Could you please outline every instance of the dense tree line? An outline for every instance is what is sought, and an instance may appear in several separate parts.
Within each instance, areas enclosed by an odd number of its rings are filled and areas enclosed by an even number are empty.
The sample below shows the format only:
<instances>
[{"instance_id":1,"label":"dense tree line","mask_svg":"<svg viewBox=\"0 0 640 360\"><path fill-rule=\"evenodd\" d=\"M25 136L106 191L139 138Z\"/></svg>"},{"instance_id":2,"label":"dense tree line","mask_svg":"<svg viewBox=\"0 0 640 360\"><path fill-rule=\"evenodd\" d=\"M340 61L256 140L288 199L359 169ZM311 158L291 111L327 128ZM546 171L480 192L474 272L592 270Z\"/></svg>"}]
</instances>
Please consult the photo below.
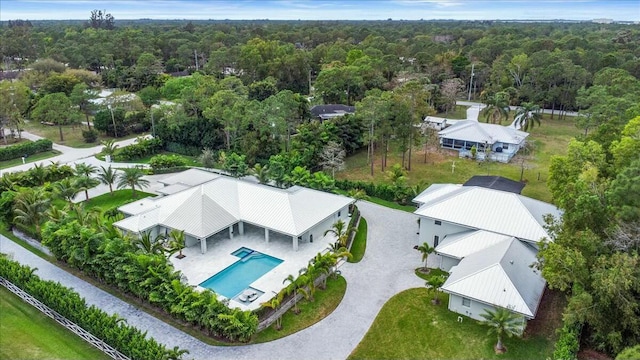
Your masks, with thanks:
<instances>
[{"instance_id":1,"label":"dense tree line","mask_svg":"<svg viewBox=\"0 0 640 360\"><path fill-rule=\"evenodd\" d=\"M564 314L565 328L562 332L574 336L582 329L583 339L589 345L613 355L640 342L640 187L640 161L636 153L640 146L640 106L630 99L640 96L640 81L621 70L604 69L596 73L594 86L579 95L589 104L588 117L583 121L589 121L591 130L586 136L570 141L567 156L557 156L552 159L548 184L555 202L564 212L562 223L552 223L548 225L554 241L542 245L539 256L542 273L550 287L565 291L571 296ZM559 348L561 353L576 349L576 342L565 340L566 344Z\"/></svg>"}]
</instances>

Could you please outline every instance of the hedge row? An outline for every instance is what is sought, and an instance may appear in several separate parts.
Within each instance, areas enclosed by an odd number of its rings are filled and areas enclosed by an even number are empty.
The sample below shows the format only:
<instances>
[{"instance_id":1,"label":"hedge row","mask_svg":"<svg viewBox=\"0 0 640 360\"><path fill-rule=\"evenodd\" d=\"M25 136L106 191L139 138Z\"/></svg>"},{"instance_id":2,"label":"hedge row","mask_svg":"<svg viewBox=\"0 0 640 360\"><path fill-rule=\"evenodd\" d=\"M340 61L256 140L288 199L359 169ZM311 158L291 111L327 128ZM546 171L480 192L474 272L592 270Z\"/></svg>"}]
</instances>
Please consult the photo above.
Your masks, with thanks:
<instances>
[{"instance_id":1,"label":"hedge row","mask_svg":"<svg viewBox=\"0 0 640 360\"><path fill-rule=\"evenodd\" d=\"M84 299L76 292L56 282L43 280L32 273L35 269L21 265L17 262L10 260L4 255L0 255L0 276L16 285L52 309L132 359L178 359L187 351L176 348L169 350L152 338L148 338L145 333L134 327L129 325L116 315L110 315L94 306L88 307Z\"/></svg>"},{"instance_id":2,"label":"hedge row","mask_svg":"<svg viewBox=\"0 0 640 360\"><path fill-rule=\"evenodd\" d=\"M139 159L147 156L156 154L162 150L162 140L155 138L138 138L137 143L121 148L114 156L114 160L119 161L127 161Z\"/></svg>"},{"instance_id":3,"label":"hedge row","mask_svg":"<svg viewBox=\"0 0 640 360\"><path fill-rule=\"evenodd\" d=\"M29 156L38 153L52 150L52 141L48 139L41 139L34 142L23 142L16 145L0 148L0 161L3 161L15 159L22 157L26 155Z\"/></svg>"},{"instance_id":4,"label":"hedge row","mask_svg":"<svg viewBox=\"0 0 640 360\"><path fill-rule=\"evenodd\" d=\"M563 327L559 330L560 336L556 342L553 357L554 360L576 360L580 345L580 338L581 328L580 324L570 323L565 321Z\"/></svg>"},{"instance_id":5,"label":"hedge row","mask_svg":"<svg viewBox=\"0 0 640 360\"><path fill-rule=\"evenodd\" d=\"M337 188L345 191L360 189L365 191L367 195L389 201L398 202L401 204L406 205L409 201L411 197L409 188L405 186L399 187L395 185L385 184L377 184L369 182L345 180L336 180L335 185Z\"/></svg>"}]
</instances>

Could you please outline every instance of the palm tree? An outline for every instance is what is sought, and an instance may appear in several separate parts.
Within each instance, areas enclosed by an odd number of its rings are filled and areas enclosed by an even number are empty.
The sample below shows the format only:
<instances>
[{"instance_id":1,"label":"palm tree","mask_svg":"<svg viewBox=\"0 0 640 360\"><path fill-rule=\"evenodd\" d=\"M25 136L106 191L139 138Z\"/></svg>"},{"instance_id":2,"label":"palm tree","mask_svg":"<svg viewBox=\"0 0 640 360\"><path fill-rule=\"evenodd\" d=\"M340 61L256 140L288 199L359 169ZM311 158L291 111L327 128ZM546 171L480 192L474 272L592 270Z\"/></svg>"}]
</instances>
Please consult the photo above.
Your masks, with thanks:
<instances>
[{"instance_id":1,"label":"palm tree","mask_svg":"<svg viewBox=\"0 0 640 360\"><path fill-rule=\"evenodd\" d=\"M185 239L184 230L180 231L176 229L173 229L169 232L170 246L172 252L179 251L179 254L176 256L179 260L185 257L182 252L185 247Z\"/></svg>"},{"instance_id":2,"label":"palm tree","mask_svg":"<svg viewBox=\"0 0 640 360\"><path fill-rule=\"evenodd\" d=\"M290 284L287 288L287 294L290 294L292 290L294 295L293 300L294 304L294 308L293 313L297 314L301 313L297 306L297 296L298 284L296 280L292 274L290 274L283 280L283 284L286 284L288 281Z\"/></svg>"},{"instance_id":3,"label":"palm tree","mask_svg":"<svg viewBox=\"0 0 640 360\"><path fill-rule=\"evenodd\" d=\"M70 204L68 208L69 212L75 215L75 217L79 224L85 226L89 225L91 223L96 224L97 226L101 225L101 212L99 208L92 208L87 210L84 204L80 203L75 204Z\"/></svg>"},{"instance_id":4,"label":"palm tree","mask_svg":"<svg viewBox=\"0 0 640 360\"><path fill-rule=\"evenodd\" d=\"M164 254L165 252L164 243L165 237L161 234L156 235L155 238L152 237L150 232L142 232L138 238L133 240L133 244L139 248L141 252L148 254Z\"/></svg>"},{"instance_id":5,"label":"palm tree","mask_svg":"<svg viewBox=\"0 0 640 360\"><path fill-rule=\"evenodd\" d=\"M498 353L503 353L507 351L502 342L504 334L509 337L521 334L523 321L522 316L516 314L505 308L498 308L494 311L485 308L485 313L480 314L485 320L483 324L490 326L489 334L494 333L497 335L497 343L493 349Z\"/></svg>"},{"instance_id":6,"label":"palm tree","mask_svg":"<svg viewBox=\"0 0 640 360\"><path fill-rule=\"evenodd\" d=\"M276 295L278 296L275 296L267 302L260 304L265 307L272 308L276 313L281 303L281 299L280 295ZM278 331L282 329L281 315L277 316L276 320L275 329L276 330Z\"/></svg>"},{"instance_id":7,"label":"palm tree","mask_svg":"<svg viewBox=\"0 0 640 360\"><path fill-rule=\"evenodd\" d=\"M102 152L103 154L111 156L114 155L114 154L116 150L119 146L115 144L115 140L114 139L110 139L102 142L103 147Z\"/></svg>"},{"instance_id":8,"label":"palm tree","mask_svg":"<svg viewBox=\"0 0 640 360\"><path fill-rule=\"evenodd\" d=\"M422 261L424 261L424 267L423 269L427 270L427 260L429 255L435 252L435 248L430 246L427 242L424 242L423 244L417 247L417 250L421 252L422 256Z\"/></svg>"},{"instance_id":9,"label":"palm tree","mask_svg":"<svg viewBox=\"0 0 640 360\"><path fill-rule=\"evenodd\" d=\"M523 102L516 112L514 119L514 127L519 128L524 131L526 131L530 128L533 128L536 122L540 127L540 121L542 117L542 113L540 108L538 105L528 102Z\"/></svg>"},{"instance_id":10,"label":"palm tree","mask_svg":"<svg viewBox=\"0 0 640 360\"><path fill-rule=\"evenodd\" d=\"M50 200L46 193L39 189L30 189L19 193L14 200L14 221L29 226L33 225L38 236L40 235L40 225L46 216L46 213L50 205Z\"/></svg>"},{"instance_id":11,"label":"palm tree","mask_svg":"<svg viewBox=\"0 0 640 360\"><path fill-rule=\"evenodd\" d=\"M46 215L48 219L54 222L60 222L64 220L66 218L67 214L66 212L55 206L52 206L47 210Z\"/></svg>"},{"instance_id":12,"label":"palm tree","mask_svg":"<svg viewBox=\"0 0 640 360\"><path fill-rule=\"evenodd\" d=\"M440 301L437 296L439 290L445 282L446 278L442 275L433 275L428 278L428 279L426 283L427 286L433 291L434 297L431 302L435 305L439 305Z\"/></svg>"},{"instance_id":13,"label":"palm tree","mask_svg":"<svg viewBox=\"0 0 640 360\"><path fill-rule=\"evenodd\" d=\"M96 179L86 176L83 175L76 178L74 182L75 187L85 192L85 200L87 201L89 200L88 189L90 189L100 184L100 182Z\"/></svg>"},{"instance_id":14,"label":"palm tree","mask_svg":"<svg viewBox=\"0 0 640 360\"><path fill-rule=\"evenodd\" d=\"M117 172L113 170L111 166L105 169L105 167L101 165L101 171L99 171L97 178L102 183L109 186L111 196L112 194L113 196L113 185L116 181L118 177Z\"/></svg>"},{"instance_id":15,"label":"palm tree","mask_svg":"<svg viewBox=\"0 0 640 360\"><path fill-rule=\"evenodd\" d=\"M368 197L366 192L362 189L352 189L347 192L348 196L354 199L355 199L354 206L357 201L362 200L366 200Z\"/></svg>"},{"instance_id":16,"label":"palm tree","mask_svg":"<svg viewBox=\"0 0 640 360\"><path fill-rule=\"evenodd\" d=\"M487 107L483 110L485 117L486 122L494 124L500 124L502 120L507 120L509 113L509 97L507 93L503 92L499 92L486 99Z\"/></svg>"},{"instance_id":17,"label":"palm tree","mask_svg":"<svg viewBox=\"0 0 640 360\"><path fill-rule=\"evenodd\" d=\"M123 169L121 174L119 174L118 179L118 189L123 189L131 186L132 192L132 197L135 198L136 197L135 188L138 187L141 191L145 187L149 185L149 181L142 179L144 173L140 169L136 167Z\"/></svg>"},{"instance_id":18,"label":"palm tree","mask_svg":"<svg viewBox=\"0 0 640 360\"><path fill-rule=\"evenodd\" d=\"M73 178L68 177L54 183L53 186L54 193L57 197L70 203L71 203L73 199L79 191L77 186Z\"/></svg>"},{"instance_id":19,"label":"palm tree","mask_svg":"<svg viewBox=\"0 0 640 360\"><path fill-rule=\"evenodd\" d=\"M333 224L331 229L329 229L324 232L324 236L330 233L336 237L336 242L339 243L344 248L347 244L348 239L351 233L352 233L356 230L351 227L347 227L347 225L343 220L339 220Z\"/></svg>"},{"instance_id":20,"label":"palm tree","mask_svg":"<svg viewBox=\"0 0 640 360\"><path fill-rule=\"evenodd\" d=\"M268 165L262 165L258 163L256 163L251 171L252 175L254 175L258 180L260 184L267 184L269 181L269 169Z\"/></svg>"},{"instance_id":21,"label":"palm tree","mask_svg":"<svg viewBox=\"0 0 640 360\"><path fill-rule=\"evenodd\" d=\"M94 166L90 164L80 163L76 163L75 166L75 171L77 176L83 176L90 177L90 176L98 171L97 167Z\"/></svg>"}]
</instances>

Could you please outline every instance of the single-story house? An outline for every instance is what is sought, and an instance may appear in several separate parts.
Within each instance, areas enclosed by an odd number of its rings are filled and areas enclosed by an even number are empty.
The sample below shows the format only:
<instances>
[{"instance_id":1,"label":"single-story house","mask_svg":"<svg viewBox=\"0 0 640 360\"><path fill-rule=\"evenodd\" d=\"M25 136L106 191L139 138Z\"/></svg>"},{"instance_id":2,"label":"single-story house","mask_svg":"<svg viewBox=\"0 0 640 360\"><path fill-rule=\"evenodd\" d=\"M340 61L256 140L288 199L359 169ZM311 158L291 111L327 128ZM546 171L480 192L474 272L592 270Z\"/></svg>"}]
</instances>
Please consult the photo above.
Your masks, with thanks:
<instances>
[{"instance_id":1,"label":"single-story house","mask_svg":"<svg viewBox=\"0 0 640 360\"><path fill-rule=\"evenodd\" d=\"M456 123L438 132L441 148L458 150L461 157L472 157L471 150L474 146L477 151L476 158L482 160L486 157L485 150L489 150L489 157L491 160L508 163L514 155L524 146L526 138L529 134L509 126L504 126L493 124L483 123L472 120L464 120Z\"/></svg>"},{"instance_id":2,"label":"single-story house","mask_svg":"<svg viewBox=\"0 0 640 360\"><path fill-rule=\"evenodd\" d=\"M245 225L264 229L265 242L270 242L270 234L274 233L291 241L293 249L297 251L300 242L312 242L323 237L324 231L330 228L338 220L348 221L348 208L355 200L351 198L297 186L285 189L271 187L221 175L212 174L214 178L208 181L185 188L188 184L178 181L164 188L166 196L144 199L121 206L119 210L127 216L113 225L129 233L138 234L149 231L152 236L168 233L171 229L184 230L186 247L194 246L199 243L202 254L207 252L207 240L220 233L228 231L229 238L233 238L234 234L243 235ZM197 183L207 178L206 173L196 179L192 172L193 182Z\"/></svg>"},{"instance_id":3,"label":"single-story house","mask_svg":"<svg viewBox=\"0 0 640 360\"><path fill-rule=\"evenodd\" d=\"M434 247L439 258L439 268L451 273L441 290L450 294L448 309L481 321L483 310L503 307L520 314L526 319L534 319L546 284L540 273L531 266L536 260L537 244L542 239L552 240L545 228L545 215L561 218L561 211L553 205L520 195L518 191L504 191L491 188L491 182L479 181L487 187L452 184L433 184L412 200L420 207L415 212L419 217L419 243L425 242Z\"/></svg>"},{"instance_id":4,"label":"single-story house","mask_svg":"<svg viewBox=\"0 0 640 360\"><path fill-rule=\"evenodd\" d=\"M343 116L347 114L355 114L355 107L339 104L327 104L325 105L316 105L310 108L311 115L313 119L317 119L323 121L337 117Z\"/></svg>"}]
</instances>

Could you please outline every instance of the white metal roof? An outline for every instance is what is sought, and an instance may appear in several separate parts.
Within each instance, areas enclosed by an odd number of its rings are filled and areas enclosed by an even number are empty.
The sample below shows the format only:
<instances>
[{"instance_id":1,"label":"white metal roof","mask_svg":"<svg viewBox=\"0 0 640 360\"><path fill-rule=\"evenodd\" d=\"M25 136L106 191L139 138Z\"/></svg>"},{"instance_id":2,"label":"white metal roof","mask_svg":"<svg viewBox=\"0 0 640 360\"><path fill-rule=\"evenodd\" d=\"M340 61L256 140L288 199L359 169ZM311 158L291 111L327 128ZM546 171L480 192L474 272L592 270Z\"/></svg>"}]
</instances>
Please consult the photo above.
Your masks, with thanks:
<instances>
[{"instance_id":1,"label":"white metal roof","mask_svg":"<svg viewBox=\"0 0 640 360\"><path fill-rule=\"evenodd\" d=\"M159 182L166 185L170 185L181 184L189 187L202 184L206 182L210 181L220 176L220 175L207 171L202 170L195 168L190 169L186 170L158 181Z\"/></svg>"},{"instance_id":2,"label":"white metal roof","mask_svg":"<svg viewBox=\"0 0 640 360\"><path fill-rule=\"evenodd\" d=\"M544 214L550 214L557 218L561 217L561 211L553 205L517 194L486 188L471 186L461 186L457 188L438 186L432 185L421 194L416 197L413 201L423 203L414 213L419 215L452 223L474 229L485 230L511 236L532 242L537 242L544 238L550 239L544 227L545 223L543 218Z\"/></svg>"},{"instance_id":3,"label":"white metal roof","mask_svg":"<svg viewBox=\"0 0 640 360\"><path fill-rule=\"evenodd\" d=\"M513 239L513 237L507 235L499 234L482 230L472 230L451 234L445 236L436 249L438 254L458 259L464 258L474 253L501 242L507 240Z\"/></svg>"},{"instance_id":4,"label":"white metal roof","mask_svg":"<svg viewBox=\"0 0 640 360\"><path fill-rule=\"evenodd\" d=\"M520 144L529 134L509 126L503 126L495 124L482 123L474 120L460 121L445 129L439 132L439 136L448 138L473 142L493 144L497 142L512 144Z\"/></svg>"},{"instance_id":5,"label":"white metal roof","mask_svg":"<svg viewBox=\"0 0 640 360\"><path fill-rule=\"evenodd\" d=\"M539 271L530 267L536 260L536 250L516 239L502 241L492 246L468 256L451 269L450 276L442 287L443 292L455 294L499 307L508 308L529 318L535 317L546 283Z\"/></svg>"},{"instance_id":6,"label":"white metal roof","mask_svg":"<svg viewBox=\"0 0 640 360\"><path fill-rule=\"evenodd\" d=\"M164 195L170 195L187 189L191 187L190 186L178 183L179 184L176 184L168 185L156 190L156 192L161 194Z\"/></svg>"},{"instance_id":7,"label":"white metal roof","mask_svg":"<svg viewBox=\"0 0 640 360\"><path fill-rule=\"evenodd\" d=\"M243 221L293 236L299 236L312 227L355 201L351 198L300 187L286 190L248 182L224 176L220 176L208 182L171 195L151 200L144 199L124 206L119 210L135 216L114 223L117 227L134 232L139 232L149 228L148 221L133 220L133 218L143 217L156 220L155 224L182 230L198 238L208 237L239 221Z\"/></svg>"},{"instance_id":8,"label":"white metal roof","mask_svg":"<svg viewBox=\"0 0 640 360\"><path fill-rule=\"evenodd\" d=\"M457 184L433 184L426 189L416 197L412 201L420 205L424 204L449 193L460 188L463 185Z\"/></svg>"}]
</instances>

